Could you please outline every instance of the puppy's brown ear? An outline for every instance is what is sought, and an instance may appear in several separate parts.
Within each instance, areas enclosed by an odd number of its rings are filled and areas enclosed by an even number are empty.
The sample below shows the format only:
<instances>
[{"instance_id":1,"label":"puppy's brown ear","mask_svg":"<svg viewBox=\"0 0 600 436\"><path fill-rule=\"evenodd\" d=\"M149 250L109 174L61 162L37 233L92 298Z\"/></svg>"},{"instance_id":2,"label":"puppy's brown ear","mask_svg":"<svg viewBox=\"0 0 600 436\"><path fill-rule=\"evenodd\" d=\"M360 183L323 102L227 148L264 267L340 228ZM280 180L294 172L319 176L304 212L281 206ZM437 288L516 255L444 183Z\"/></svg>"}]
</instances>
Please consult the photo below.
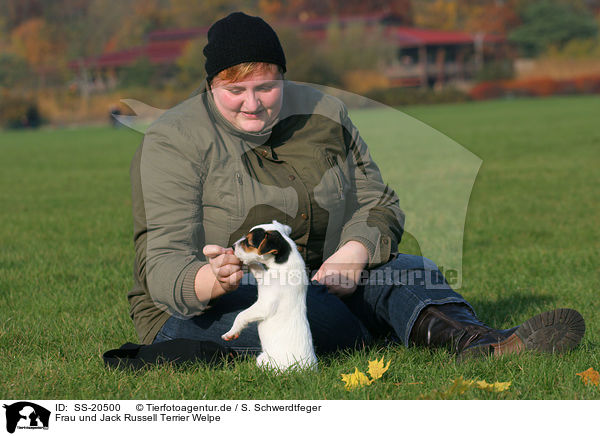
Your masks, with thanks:
<instances>
[{"instance_id":1,"label":"puppy's brown ear","mask_svg":"<svg viewBox=\"0 0 600 436\"><path fill-rule=\"evenodd\" d=\"M289 256L291 249L289 244L278 231L267 231L263 240L258 248L259 254L271 254L275 255L275 263L282 263L286 262Z\"/></svg>"}]
</instances>

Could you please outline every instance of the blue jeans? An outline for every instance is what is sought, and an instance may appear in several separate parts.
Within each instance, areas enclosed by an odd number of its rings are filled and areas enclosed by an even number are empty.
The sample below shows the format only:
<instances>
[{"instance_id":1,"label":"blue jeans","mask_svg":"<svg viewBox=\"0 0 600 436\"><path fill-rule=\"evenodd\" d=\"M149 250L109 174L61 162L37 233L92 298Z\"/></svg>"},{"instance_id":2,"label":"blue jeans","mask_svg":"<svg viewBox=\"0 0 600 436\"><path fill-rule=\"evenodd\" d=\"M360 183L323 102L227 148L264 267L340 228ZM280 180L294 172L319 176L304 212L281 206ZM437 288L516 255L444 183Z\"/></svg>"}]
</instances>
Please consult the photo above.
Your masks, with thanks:
<instances>
[{"instance_id":1,"label":"blue jeans","mask_svg":"<svg viewBox=\"0 0 600 436\"><path fill-rule=\"evenodd\" d=\"M367 344L375 338L389 337L408 346L411 329L421 310L428 305L454 303L468 304L459 294L452 290L435 264L429 260L419 256L399 254L394 259L378 268L366 272L361 283L352 295L341 299L327 292L327 288L319 284L310 284L307 293L307 315L316 352L323 353ZM220 337L230 329L237 314L254 303L257 298L257 286L250 284L240 285L236 291L224 295L213 302L212 306L201 315L186 320L171 315L157 335L153 343L178 338L213 341L238 351L256 353L261 350L256 324L249 325L235 341L225 342Z\"/></svg>"}]
</instances>

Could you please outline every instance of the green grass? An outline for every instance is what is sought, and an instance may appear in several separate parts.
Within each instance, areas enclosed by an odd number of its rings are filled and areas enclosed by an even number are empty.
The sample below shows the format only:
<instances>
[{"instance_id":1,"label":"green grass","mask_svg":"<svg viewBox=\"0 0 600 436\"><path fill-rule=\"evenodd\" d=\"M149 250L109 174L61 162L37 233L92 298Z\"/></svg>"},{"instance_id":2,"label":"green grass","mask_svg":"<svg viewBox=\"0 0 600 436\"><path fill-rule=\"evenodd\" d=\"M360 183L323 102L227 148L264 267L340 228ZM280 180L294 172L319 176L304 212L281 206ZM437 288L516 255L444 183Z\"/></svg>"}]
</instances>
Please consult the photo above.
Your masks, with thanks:
<instances>
[{"instance_id":1,"label":"green grass","mask_svg":"<svg viewBox=\"0 0 600 436\"><path fill-rule=\"evenodd\" d=\"M455 377L513 382L509 391L497 394L471 389L459 398L496 399L600 399L600 387L585 387L575 374L592 366L600 370L599 240L600 132L597 128L600 99L591 97L535 99L409 108L405 111L448 135L484 160L473 190L465 227L463 285L460 292L471 302L483 320L496 327L509 327L541 311L559 307L576 307L584 316L588 328L581 348L563 356L524 355L457 364L447 351L381 346L322 358L318 373L297 373L275 376L258 370L250 360L231 361L225 369L212 369L199 365L180 369L162 367L136 373L107 370L102 364L101 353L129 341L137 342L129 316L125 295L131 285L132 248L128 165L141 136L127 129L85 128L70 130L0 133L0 365L2 372L0 399L128 399L132 398L201 399L412 399L448 388ZM374 385L346 392L339 374L367 369L367 360L384 355L393 360L389 371ZM394 185L394 151L369 144L387 180L401 194L403 187ZM358 112L352 116L358 125L373 116L373 112ZM409 240L401 246L411 249Z\"/></svg>"}]
</instances>

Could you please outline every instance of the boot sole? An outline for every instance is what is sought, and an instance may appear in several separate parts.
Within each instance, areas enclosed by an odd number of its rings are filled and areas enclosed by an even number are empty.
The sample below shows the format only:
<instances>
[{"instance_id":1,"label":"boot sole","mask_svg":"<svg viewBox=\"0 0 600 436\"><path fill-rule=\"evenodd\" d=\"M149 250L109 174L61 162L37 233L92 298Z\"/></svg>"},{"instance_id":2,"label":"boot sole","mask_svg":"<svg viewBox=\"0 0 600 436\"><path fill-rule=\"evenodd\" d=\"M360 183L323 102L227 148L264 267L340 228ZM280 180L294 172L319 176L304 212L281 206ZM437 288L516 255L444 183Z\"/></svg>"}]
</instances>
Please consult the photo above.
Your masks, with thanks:
<instances>
[{"instance_id":1,"label":"boot sole","mask_svg":"<svg viewBox=\"0 0 600 436\"><path fill-rule=\"evenodd\" d=\"M506 339L496 344L470 348L459 355L459 360L474 357L480 357L489 355L498 356L517 353L527 350L546 353L562 353L572 350L581 342L585 332L585 323L581 314L573 309L558 309L537 315L526 321L511 335Z\"/></svg>"}]
</instances>

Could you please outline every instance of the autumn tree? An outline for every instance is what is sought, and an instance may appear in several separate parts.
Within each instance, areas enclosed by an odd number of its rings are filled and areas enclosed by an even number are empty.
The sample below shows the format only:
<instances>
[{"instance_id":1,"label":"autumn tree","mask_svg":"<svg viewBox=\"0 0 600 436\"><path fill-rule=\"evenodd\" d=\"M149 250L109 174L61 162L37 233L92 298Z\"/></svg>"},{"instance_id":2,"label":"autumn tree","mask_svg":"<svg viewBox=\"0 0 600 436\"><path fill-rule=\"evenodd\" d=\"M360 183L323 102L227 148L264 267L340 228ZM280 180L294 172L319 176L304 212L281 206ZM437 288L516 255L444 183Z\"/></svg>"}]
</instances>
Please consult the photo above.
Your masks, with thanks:
<instances>
[{"instance_id":1,"label":"autumn tree","mask_svg":"<svg viewBox=\"0 0 600 436\"><path fill-rule=\"evenodd\" d=\"M176 64L178 68L177 81L179 86L186 88L200 83L202 79L206 76L203 60L204 58L203 49L207 42L206 38L198 38L188 43L181 56L177 59Z\"/></svg>"},{"instance_id":2,"label":"autumn tree","mask_svg":"<svg viewBox=\"0 0 600 436\"><path fill-rule=\"evenodd\" d=\"M14 53L26 60L33 70L37 73L39 80L38 85L42 88L45 84L45 80L49 69L53 68L63 49L62 45L51 36L51 30L43 18L33 18L23 22L11 32L11 45Z\"/></svg>"},{"instance_id":3,"label":"autumn tree","mask_svg":"<svg viewBox=\"0 0 600 436\"><path fill-rule=\"evenodd\" d=\"M21 57L12 53L2 52L0 55L0 88L5 88L13 90L27 86L31 86L34 78L31 73L31 69L25 60Z\"/></svg>"},{"instance_id":4,"label":"autumn tree","mask_svg":"<svg viewBox=\"0 0 600 436\"><path fill-rule=\"evenodd\" d=\"M421 0L413 2L415 25L419 27L443 30L460 30L473 33L496 34L504 34L515 28L521 22L517 12L526 2L525 0Z\"/></svg>"},{"instance_id":5,"label":"autumn tree","mask_svg":"<svg viewBox=\"0 0 600 436\"><path fill-rule=\"evenodd\" d=\"M228 0L195 1L183 0L169 0L168 13L173 26L179 28L205 27L210 25L219 19L224 17L232 12L239 11L254 15L258 12L257 4L257 0L241 0L236 2Z\"/></svg>"},{"instance_id":6,"label":"autumn tree","mask_svg":"<svg viewBox=\"0 0 600 436\"><path fill-rule=\"evenodd\" d=\"M375 75L384 66L389 63L395 55L395 46L386 38L382 26L369 26L359 23L342 26L339 21L334 19L327 27L326 38L321 41L302 35L293 27L277 29L279 35L286 54L288 71L287 75L289 79L331 86L352 88L356 92L362 91L350 85L352 73L360 72L363 77L369 76L375 80ZM376 79L381 79L380 73Z\"/></svg>"},{"instance_id":7,"label":"autumn tree","mask_svg":"<svg viewBox=\"0 0 600 436\"><path fill-rule=\"evenodd\" d=\"M258 6L261 13L276 19L284 19L304 21L311 19L336 16L340 17L353 16L362 16L376 14L383 14L395 16L401 20L403 24L408 25L412 24L412 2L409 0L373 0L367 2L363 0L331 0L327 1L317 0L292 0L288 1L278 0L259 0Z\"/></svg>"},{"instance_id":8,"label":"autumn tree","mask_svg":"<svg viewBox=\"0 0 600 436\"><path fill-rule=\"evenodd\" d=\"M533 57L538 55L551 45L559 47L574 39L580 39L595 38L598 34L598 22L584 10L564 2L545 0L529 4L529 5L523 9L521 16L522 25L509 34L509 38L518 45L524 55Z\"/></svg>"},{"instance_id":9,"label":"autumn tree","mask_svg":"<svg viewBox=\"0 0 600 436\"><path fill-rule=\"evenodd\" d=\"M505 1L488 2L474 3L464 6L464 24L462 27L466 30L473 33L479 33L503 35L515 28L520 24L520 19L515 9L515 2Z\"/></svg>"},{"instance_id":10,"label":"autumn tree","mask_svg":"<svg viewBox=\"0 0 600 436\"><path fill-rule=\"evenodd\" d=\"M454 30L459 28L459 1L437 0L431 1L417 1L413 3L414 11L413 20L414 18L414 24L418 27L442 30Z\"/></svg>"},{"instance_id":11,"label":"autumn tree","mask_svg":"<svg viewBox=\"0 0 600 436\"><path fill-rule=\"evenodd\" d=\"M0 15L5 27L5 31L9 33L24 22L32 18L38 18L43 17L44 5L43 0L0 0Z\"/></svg>"}]
</instances>

